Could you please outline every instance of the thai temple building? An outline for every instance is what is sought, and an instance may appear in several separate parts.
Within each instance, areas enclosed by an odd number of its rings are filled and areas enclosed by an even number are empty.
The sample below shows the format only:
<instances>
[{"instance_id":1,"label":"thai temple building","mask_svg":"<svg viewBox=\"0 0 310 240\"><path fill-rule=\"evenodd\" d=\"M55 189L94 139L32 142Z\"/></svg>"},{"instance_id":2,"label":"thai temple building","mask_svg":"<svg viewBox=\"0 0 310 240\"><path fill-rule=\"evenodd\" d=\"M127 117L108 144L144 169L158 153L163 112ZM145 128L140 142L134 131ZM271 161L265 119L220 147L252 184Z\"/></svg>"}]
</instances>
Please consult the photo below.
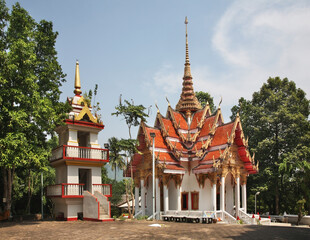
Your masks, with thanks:
<instances>
[{"instance_id":1,"label":"thai temple building","mask_svg":"<svg viewBox=\"0 0 310 240\"><path fill-rule=\"evenodd\" d=\"M166 114L162 115L158 109L154 127L149 126L141 122L137 138L139 142L138 149L140 153L135 154L132 160L133 177L135 185L135 199L136 213L151 216L153 212L153 176L155 181L155 205L156 219L172 210L179 211L187 211L212 212L223 219L229 218L236 219L247 213L247 197L246 186L248 175L258 173L258 165L255 165L254 160L250 155L248 149L248 142L245 137L242 128L239 115L232 122L224 123L220 106L215 112L211 112L209 105L202 107L195 95L189 57L187 27L188 22L186 18L186 54L183 81L183 86L180 98L175 108L168 103ZM155 175L152 174L153 149L155 162ZM138 209L140 196L142 204ZM126 171L127 176L130 176L130 171Z\"/></svg>"},{"instance_id":2,"label":"thai temple building","mask_svg":"<svg viewBox=\"0 0 310 240\"><path fill-rule=\"evenodd\" d=\"M111 221L111 209L108 197L112 197L111 184L102 184L101 168L105 163L109 161L109 154L108 149L102 149L98 142L98 135L100 131L104 129L104 125L97 116L92 113L92 108L89 102L82 96L78 61L76 64L74 97L66 99L72 107L72 111L69 113L64 125L57 127L56 131L59 136L59 146L52 151L52 155L50 159L50 164L56 169L56 184L52 186L47 186L47 196L52 198L55 205L54 212L55 216L61 219L71 221L79 219L101 221Z\"/></svg>"}]
</instances>

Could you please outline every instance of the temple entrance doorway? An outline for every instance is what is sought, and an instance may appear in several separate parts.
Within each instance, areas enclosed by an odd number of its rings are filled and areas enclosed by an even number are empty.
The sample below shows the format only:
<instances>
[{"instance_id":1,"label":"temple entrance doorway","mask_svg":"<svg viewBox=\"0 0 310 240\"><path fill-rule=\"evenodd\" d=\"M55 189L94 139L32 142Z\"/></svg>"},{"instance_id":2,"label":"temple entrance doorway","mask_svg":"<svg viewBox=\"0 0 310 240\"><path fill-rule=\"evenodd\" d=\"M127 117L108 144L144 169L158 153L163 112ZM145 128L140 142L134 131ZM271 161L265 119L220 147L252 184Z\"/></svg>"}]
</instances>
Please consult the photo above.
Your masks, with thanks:
<instances>
[{"instance_id":1,"label":"temple entrance doorway","mask_svg":"<svg viewBox=\"0 0 310 240\"><path fill-rule=\"evenodd\" d=\"M91 169L79 169L79 184L84 184L83 189L84 190L90 191L91 193Z\"/></svg>"},{"instance_id":2,"label":"temple entrance doorway","mask_svg":"<svg viewBox=\"0 0 310 240\"><path fill-rule=\"evenodd\" d=\"M183 192L181 198L181 210L188 210L188 192Z\"/></svg>"}]
</instances>

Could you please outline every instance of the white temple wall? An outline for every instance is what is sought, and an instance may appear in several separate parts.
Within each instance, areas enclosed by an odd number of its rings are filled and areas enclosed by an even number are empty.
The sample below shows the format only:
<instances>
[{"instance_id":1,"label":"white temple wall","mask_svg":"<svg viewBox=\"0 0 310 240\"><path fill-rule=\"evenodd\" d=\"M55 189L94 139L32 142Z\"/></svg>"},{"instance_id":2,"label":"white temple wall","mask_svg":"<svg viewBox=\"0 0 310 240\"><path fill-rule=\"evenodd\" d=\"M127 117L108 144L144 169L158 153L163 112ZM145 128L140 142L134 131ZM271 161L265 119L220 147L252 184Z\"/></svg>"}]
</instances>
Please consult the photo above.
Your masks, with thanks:
<instances>
[{"instance_id":1,"label":"white temple wall","mask_svg":"<svg viewBox=\"0 0 310 240\"><path fill-rule=\"evenodd\" d=\"M92 184L102 184L101 171L101 167L91 167L90 170L91 168L92 176Z\"/></svg>"},{"instance_id":2,"label":"white temple wall","mask_svg":"<svg viewBox=\"0 0 310 240\"><path fill-rule=\"evenodd\" d=\"M79 212L83 212L83 207L82 200L80 199L71 199L66 201L68 205L67 206L67 218L77 218Z\"/></svg>"},{"instance_id":3,"label":"white temple wall","mask_svg":"<svg viewBox=\"0 0 310 240\"><path fill-rule=\"evenodd\" d=\"M90 146L93 148L101 148L101 147L98 143L98 133L94 133L90 132Z\"/></svg>"},{"instance_id":4,"label":"white temple wall","mask_svg":"<svg viewBox=\"0 0 310 240\"><path fill-rule=\"evenodd\" d=\"M212 188L211 183L209 179L208 178L205 182L204 188L202 188L200 189L199 198L199 210L201 211L205 211L209 210L212 211Z\"/></svg>"},{"instance_id":5,"label":"white temple wall","mask_svg":"<svg viewBox=\"0 0 310 240\"><path fill-rule=\"evenodd\" d=\"M230 172L226 175L225 182L226 192L225 197L226 207L226 211L232 215L234 215L234 187L232 183L233 179L233 178Z\"/></svg>"},{"instance_id":6,"label":"white temple wall","mask_svg":"<svg viewBox=\"0 0 310 240\"><path fill-rule=\"evenodd\" d=\"M68 142L67 145L76 146L78 146L78 138L77 134L79 132L75 129L73 129L69 128Z\"/></svg>"},{"instance_id":7,"label":"white temple wall","mask_svg":"<svg viewBox=\"0 0 310 240\"><path fill-rule=\"evenodd\" d=\"M55 182L56 184L65 183L67 182L66 173L67 175L67 166L65 165L58 165L60 166L56 167L56 180Z\"/></svg>"},{"instance_id":8,"label":"white temple wall","mask_svg":"<svg viewBox=\"0 0 310 240\"><path fill-rule=\"evenodd\" d=\"M67 165L67 183L79 183L79 174L78 172L79 166L73 166L69 165L68 167Z\"/></svg>"},{"instance_id":9,"label":"white temple wall","mask_svg":"<svg viewBox=\"0 0 310 240\"><path fill-rule=\"evenodd\" d=\"M183 192L190 192L188 193L195 191L200 191L200 189L197 181L195 176L196 175L191 173L190 176L187 172L183 177L182 183L181 186Z\"/></svg>"},{"instance_id":10,"label":"white temple wall","mask_svg":"<svg viewBox=\"0 0 310 240\"><path fill-rule=\"evenodd\" d=\"M64 217L65 218L76 218L78 217L78 213L83 212L83 200L81 199L67 199L57 198L53 198L53 202L55 203L54 213L56 217L60 216L62 212Z\"/></svg>"},{"instance_id":11,"label":"white temple wall","mask_svg":"<svg viewBox=\"0 0 310 240\"><path fill-rule=\"evenodd\" d=\"M176 188L175 183L172 179L170 182L169 180L169 185L168 189L169 195L169 210L177 210L178 192L178 188Z\"/></svg>"}]
</instances>

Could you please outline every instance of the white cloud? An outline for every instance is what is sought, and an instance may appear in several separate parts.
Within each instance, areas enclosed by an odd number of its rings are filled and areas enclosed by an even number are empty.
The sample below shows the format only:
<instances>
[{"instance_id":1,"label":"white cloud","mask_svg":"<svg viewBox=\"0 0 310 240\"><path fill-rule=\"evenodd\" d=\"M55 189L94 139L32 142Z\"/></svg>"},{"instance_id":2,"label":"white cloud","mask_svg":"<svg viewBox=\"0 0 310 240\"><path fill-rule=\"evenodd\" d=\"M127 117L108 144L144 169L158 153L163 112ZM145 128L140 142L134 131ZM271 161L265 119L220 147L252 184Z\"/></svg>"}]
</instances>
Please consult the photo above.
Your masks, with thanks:
<instances>
[{"instance_id":1,"label":"white cloud","mask_svg":"<svg viewBox=\"0 0 310 240\"><path fill-rule=\"evenodd\" d=\"M157 101L159 96L170 96L179 94L181 90L182 84L182 73L179 68L172 66L174 65L168 64L163 64L153 75L153 76L150 81L144 81L144 84L143 88L144 90L149 92L150 97Z\"/></svg>"},{"instance_id":2,"label":"white cloud","mask_svg":"<svg viewBox=\"0 0 310 240\"><path fill-rule=\"evenodd\" d=\"M309 79L310 73L309 61L310 51L310 2L304 1L240 1L234 2L222 15L215 27L212 39L212 45L214 50L223 60L215 70L204 64L191 66L195 91L208 91L214 98L214 102L217 106L222 96L223 98L222 108L226 122L230 114L230 110L233 105L237 104L240 97L250 98L254 91L258 91L264 82L270 77L285 77L296 82L298 88L302 88L307 94L309 99L310 89ZM183 73L179 66L169 65L163 65L155 74L148 88L152 97L157 98L159 93L169 96L170 103L177 102L182 87L181 83Z\"/></svg>"},{"instance_id":3,"label":"white cloud","mask_svg":"<svg viewBox=\"0 0 310 240\"><path fill-rule=\"evenodd\" d=\"M310 50L309 46L310 38L310 3L305 1L254 1L235 1L227 10L220 19L216 26L212 42L214 48L230 66L229 80L225 75L218 75L223 81L227 81L228 86L233 83L229 88L230 92L234 95L244 96L244 93L249 92L257 91L262 84L269 76L274 77L274 76L287 77L297 83L297 86L301 88L309 94L310 90L309 78L310 74L309 61Z\"/></svg>"}]
</instances>

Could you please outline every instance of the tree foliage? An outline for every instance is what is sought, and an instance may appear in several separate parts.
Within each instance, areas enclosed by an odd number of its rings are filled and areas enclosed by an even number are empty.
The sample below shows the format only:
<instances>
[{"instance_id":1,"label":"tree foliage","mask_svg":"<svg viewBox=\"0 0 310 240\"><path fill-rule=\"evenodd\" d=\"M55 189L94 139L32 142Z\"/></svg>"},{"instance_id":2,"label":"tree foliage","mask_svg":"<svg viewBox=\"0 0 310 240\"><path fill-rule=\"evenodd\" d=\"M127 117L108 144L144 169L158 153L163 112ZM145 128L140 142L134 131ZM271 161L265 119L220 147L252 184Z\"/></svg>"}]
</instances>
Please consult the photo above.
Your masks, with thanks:
<instances>
[{"instance_id":1,"label":"tree foliage","mask_svg":"<svg viewBox=\"0 0 310 240\"><path fill-rule=\"evenodd\" d=\"M111 114L117 116L121 115L125 120L128 127L129 133L129 137L132 138L131 133L131 127L134 126L138 126L141 120L142 121L146 121L146 117L149 115L145 113L146 108L142 105L135 105L133 101L124 100L124 104L122 101L121 96L120 94L120 100L119 104L115 108L117 111Z\"/></svg>"},{"instance_id":2,"label":"tree foliage","mask_svg":"<svg viewBox=\"0 0 310 240\"><path fill-rule=\"evenodd\" d=\"M116 182L116 173L117 169L124 169L124 168L126 165L123 158L124 156L125 155L120 152L122 152L122 148L120 145L120 140L115 137L112 137L108 139L109 147L109 163L111 166L112 171L115 171L115 175L114 179Z\"/></svg>"},{"instance_id":3,"label":"tree foliage","mask_svg":"<svg viewBox=\"0 0 310 240\"><path fill-rule=\"evenodd\" d=\"M208 92L198 91L200 92L195 92L195 94L202 107L205 107L208 102L211 110L211 112L213 112L215 111L215 107L214 103L213 98Z\"/></svg>"},{"instance_id":4,"label":"tree foliage","mask_svg":"<svg viewBox=\"0 0 310 240\"><path fill-rule=\"evenodd\" d=\"M133 202L134 198L133 189L134 185L132 177L132 157L135 152L137 152L137 147L138 141L133 139L131 135L131 126L138 126L142 120L143 121L146 122L146 118L149 115L145 113L146 108L142 105L135 105L132 99L130 103L128 100L124 100L124 103L122 103L121 94L120 96L120 100L119 104L115 108L117 111L111 115L119 116L119 115L123 116L126 121L128 127L129 135L129 139L121 139L118 143L122 151L124 151L127 158L127 170L130 170L131 174L131 179L125 179L124 181L126 193L126 200L128 207L129 215L132 219L134 212L134 208L130 206L129 201L129 193L132 201L132 206L134 206Z\"/></svg>"},{"instance_id":5,"label":"tree foliage","mask_svg":"<svg viewBox=\"0 0 310 240\"><path fill-rule=\"evenodd\" d=\"M291 212L296 212L296 205L299 200L306 199L308 208L310 208L310 191L309 187L310 181L310 153L310 140L309 103L303 90L297 89L295 83L285 78L283 79L277 78L269 78L267 82L261 87L260 91L254 93L252 99L248 101L241 97L238 105L232 108L233 119L239 111L245 135L250 137L249 142L250 150L255 153L255 159L259 161L260 173L249 178L248 185L251 191L250 194L255 194L256 191L261 191L260 198L263 200L262 205L263 211L268 211L277 214L284 211Z\"/></svg>"},{"instance_id":6,"label":"tree foliage","mask_svg":"<svg viewBox=\"0 0 310 240\"><path fill-rule=\"evenodd\" d=\"M61 123L69 109L69 105L59 102L60 92L59 87L61 86L65 76L57 60L57 53L55 49L56 40L58 33L53 31L53 23L42 20L38 24L18 2L12 7L12 11L9 13L4 1L0 0L0 26L1 30L0 39L0 146L0 167L4 185L3 190L3 197L7 199L4 210L10 210L11 206L12 186L14 178L14 174L26 169L33 171L46 171L47 159L51 149L47 139L54 136L54 128Z\"/></svg>"}]
</instances>

